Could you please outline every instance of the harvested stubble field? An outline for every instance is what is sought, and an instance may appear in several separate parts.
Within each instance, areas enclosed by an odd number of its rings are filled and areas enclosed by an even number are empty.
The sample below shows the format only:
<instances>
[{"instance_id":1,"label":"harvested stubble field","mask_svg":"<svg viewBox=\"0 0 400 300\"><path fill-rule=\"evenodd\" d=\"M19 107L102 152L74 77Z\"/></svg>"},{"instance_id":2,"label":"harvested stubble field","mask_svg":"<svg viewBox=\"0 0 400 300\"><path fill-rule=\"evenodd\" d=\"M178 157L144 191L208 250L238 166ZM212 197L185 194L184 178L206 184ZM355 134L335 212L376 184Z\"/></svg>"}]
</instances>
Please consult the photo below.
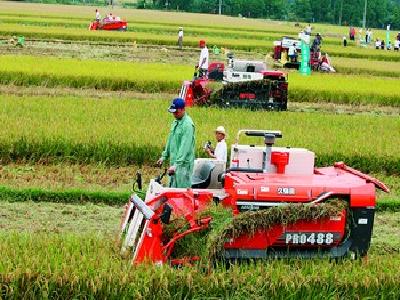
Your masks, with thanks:
<instances>
[{"instance_id":1,"label":"harvested stubble field","mask_svg":"<svg viewBox=\"0 0 400 300\"><path fill-rule=\"evenodd\" d=\"M132 266L120 256L114 240L122 207L129 196L136 170L142 168L145 183L161 171L151 166L162 150L172 117L166 110L170 98L176 94L183 79L190 79L198 56L197 43L199 38L206 38L209 43L235 50L237 57L264 60L272 47L272 41L282 35L297 35L298 29L293 23L168 12L116 9L112 13L128 19L131 32L89 32L86 25L93 16L94 7L24 4L1 1L0 6L0 38L9 38L16 33L27 36L26 48L19 49L0 44L0 53L29 54L33 55L4 55L0 57L0 162L0 299L38 298L183 299L202 298L255 299L275 298L280 299L399 299L400 238L398 229L400 201L400 155L398 151L400 138L399 97L398 84L400 55L392 52L358 48L351 44L346 49L340 46L341 37L349 30L345 27L315 24L313 32L321 32L324 37L323 49L329 53L339 73L334 75L314 74L306 79L293 72L289 74L289 112L281 113L210 108L193 108L188 111L197 125L197 155L204 156L201 145L212 137L214 127L223 124L228 131L227 142L231 143L238 128L282 129L285 138L277 144L305 147L316 152L318 165L325 165L340 160L369 173L386 183L392 190L390 194L379 192L373 239L368 260L335 262L323 260L309 261L280 260L238 265L228 268L218 265L211 269L201 267L174 269L168 267ZM177 26L185 27L185 49L181 55L175 48ZM48 45L50 39L60 39L59 44ZM375 30L375 37L384 36L384 32ZM211 57L223 61L223 55ZM134 39L138 44L137 50L133 45Z\"/></svg>"}]
</instances>

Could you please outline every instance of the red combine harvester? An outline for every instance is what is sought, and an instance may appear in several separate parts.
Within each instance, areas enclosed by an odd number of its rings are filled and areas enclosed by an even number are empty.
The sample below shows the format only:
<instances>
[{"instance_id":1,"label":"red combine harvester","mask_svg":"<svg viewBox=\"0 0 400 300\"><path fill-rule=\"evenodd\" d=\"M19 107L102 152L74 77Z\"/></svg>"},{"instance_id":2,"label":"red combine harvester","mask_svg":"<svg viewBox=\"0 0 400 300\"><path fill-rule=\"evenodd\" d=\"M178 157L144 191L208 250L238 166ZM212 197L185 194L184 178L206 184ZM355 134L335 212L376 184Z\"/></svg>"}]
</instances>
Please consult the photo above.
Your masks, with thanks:
<instances>
[{"instance_id":1,"label":"red combine harvester","mask_svg":"<svg viewBox=\"0 0 400 300\"><path fill-rule=\"evenodd\" d=\"M124 20L111 20L107 18L106 18L101 21L95 21L91 22L89 26L89 30L99 30L118 31L126 31L127 29L128 23Z\"/></svg>"},{"instance_id":2,"label":"red combine harvester","mask_svg":"<svg viewBox=\"0 0 400 300\"><path fill-rule=\"evenodd\" d=\"M306 149L296 148L274 147L275 138L282 138L281 132L265 130L240 130L232 147L230 168L226 170L224 162L208 159L199 159L195 161L192 189L180 189L163 187L160 180L151 180L144 200L140 199L136 193L132 195L122 218L121 227L122 253L130 255L134 264L147 261L156 264L179 264L183 262L199 260L199 257L178 257L174 256L175 245L186 236L200 232L206 233L213 228L212 216L206 214L208 208L216 203L233 214L233 219L248 216L254 218L254 214L272 211L278 207L286 208L293 207L292 214L304 207L317 208L334 202L343 204L342 208L332 215L319 215L306 219L294 219L290 216L282 223L273 225L267 228L259 227L252 233L246 233L224 240L223 248L218 254L218 259L231 260L291 257L307 258L318 257L340 258L347 256L365 256L369 248L373 226L376 200L375 191L376 187L388 193L388 188L378 180L340 163L335 163L334 166L314 168L314 153ZM264 139L264 146L239 144L240 134ZM171 235L166 233L168 224L181 219L181 227Z\"/></svg>"},{"instance_id":3,"label":"red combine harvester","mask_svg":"<svg viewBox=\"0 0 400 300\"><path fill-rule=\"evenodd\" d=\"M287 110L287 96L288 90L287 73L280 71L267 70L265 63L257 61L234 60L233 55L228 55L228 62L227 66L221 62L214 62L210 64L208 69L209 77L196 77L191 81L184 81L180 92L179 97L185 100L187 106L192 106L217 105L221 107L240 107L254 109L262 109L283 110ZM219 82L222 84L218 87L213 83Z\"/></svg>"}]
</instances>

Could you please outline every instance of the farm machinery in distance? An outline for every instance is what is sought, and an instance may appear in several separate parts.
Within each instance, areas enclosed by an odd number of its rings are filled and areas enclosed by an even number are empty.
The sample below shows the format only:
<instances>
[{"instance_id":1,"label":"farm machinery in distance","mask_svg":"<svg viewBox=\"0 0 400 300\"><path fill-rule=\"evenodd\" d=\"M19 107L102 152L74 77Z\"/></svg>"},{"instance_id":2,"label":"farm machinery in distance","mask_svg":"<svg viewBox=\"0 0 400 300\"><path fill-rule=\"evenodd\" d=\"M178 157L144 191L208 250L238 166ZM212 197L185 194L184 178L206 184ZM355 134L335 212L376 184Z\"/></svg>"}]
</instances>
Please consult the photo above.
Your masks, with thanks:
<instances>
[{"instance_id":1,"label":"farm machinery in distance","mask_svg":"<svg viewBox=\"0 0 400 300\"><path fill-rule=\"evenodd\" d=\"M287 73L280 71L267 70L265 63L257 61L237 60L230 53L227 65L222 62L214 62L209 65L208 72L208 76L199 77L195 74L193 81L184 81L180 92L179 97L185 100L186 106L202 106L215 104L221 107L240 107L254 109L287 110L287 98L288 88Z\"/></svg>"},{"instance_id":2,"label":"farm machinery in distance","mask_svg":"<svg viewBox=\"0 0 400 300\"><path fill-rule=\"evenodd\" d=\"M127 31L128 24L127 21L118 19L114 19L104 18L103 20L97 21L96 20L90 23L89 28L89 30L97 30L116 31Z\"/></svg>"},{"instance_id":3,"label":"farm machinery in distance","mask_svg":"<svg viewBox=\"0 0 400 300\"><path fill-rule=\"evenodd\" d=\"M304 148L274 147L275 140L282 137L281 132L268 130L240 130L231 149L230 168L225 170L225 162L208 159L199 159L195 161L192 189L169 188L162 186L160 178L150 181L145 197L141 198L136 194L132 194L121 220L121 232L122 252L130 257L133 264L146 263L179 265L201 259L201 252L188 257L179 257L175 251L177 245L187 237L199 233L207 234L215 228L215 219L207 210L211 207L218 207L228 212L232 219L234 231L221 231L221 239L214 258L218 260L239 260L294 257L299 258L310 258L319 257L340 258L354 255L358 257L366 255L370 245L375 213L376 187L388 193L388 188L376 179L347 166L343 162L336 163L332 166L315 168L314 163L314 153ZM262 146L239 144L239 137L244 134L249 137L262 138L264 142ZM335 202L337 206L336 210L324 210L328 205L332 207ZM177 224L174 231L166 229L172 224ZM266 226L264 222L271 219L276 221ZM244 219L250 222L244 226L239 226ZM303 214L309 210L312 214Z\"/></svg>"},{"instance_id":4,"label":"farm machinery in distance","mask_svg":"<svg viewBox=\"0 0 400 300\"><path fill-rule=\"evenodd\" d=\"M301 40L290 37L285 36L280 40L273 43L274 48L273 57L275 63L274 65L278 67L282 67L290 69L299 69L301 64L302 53L301 52ZM310 67L312 71L329 72L336 72L332 65L329 57L327 53L322 53L318 45L314 46L314 44L311 48L309 61ZM296 59L289 57L289 48L292 46L296 54ZM305 35L305 39L307 40L308 45L309 43L310 36Z\"/></svg>"}]
</instances>

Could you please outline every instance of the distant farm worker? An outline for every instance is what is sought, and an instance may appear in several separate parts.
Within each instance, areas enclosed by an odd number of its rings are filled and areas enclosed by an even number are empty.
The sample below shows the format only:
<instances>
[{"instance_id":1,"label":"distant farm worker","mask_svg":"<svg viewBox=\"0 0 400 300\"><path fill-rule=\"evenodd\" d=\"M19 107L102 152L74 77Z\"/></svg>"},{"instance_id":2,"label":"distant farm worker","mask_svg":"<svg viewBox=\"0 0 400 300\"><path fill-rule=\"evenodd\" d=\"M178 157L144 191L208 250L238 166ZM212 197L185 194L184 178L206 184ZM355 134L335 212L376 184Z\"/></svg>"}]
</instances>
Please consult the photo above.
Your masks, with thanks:
<instances>
[{"instance_id":1,"label":"distant farm worker","mask_svg":"<svg viewBox=\"0 0 400 300\"><path fill-rule=\"evenodd\" d=\"M192 184L192 177L194 162L195 132L195 127L192 120L185 110L185 104L184 100L180 98L175 98L169 108L168 111L174 115L175 119L172 124L165 148L157 163L160 167L165 160L169 158L169 166L168 170L169 180L169 187L182 188L190 188Z\"/></svg>"},{"instance_id":2,"label":"distant farm worker","mask_svg":"<svg viewBox=\"0 0 400 300\"><path fill-rule=\"evenodd\" d=\"M318 42L318 44L320 47L322 43L322 39L323 40L321 35L319 34L321 33L317 33L316 38Z\"/></svg>"},{"instance_id":3,"label":"distant farm worker","mask_svg":"<svg viewBox=\"0 0 400 300\"><path fill-rule=\"evenodd\" d=\"M289 47L288 51L288 55L289 57L291 62L296 62L297 60L297 52L295 43L294 43L290 46Z\"/></svg>"},{"instance_id":4,"label":"distant farm worker","mask_svg":"<svg viewBox=\"0 0 400 300\"><path fill-rule=\"evenodd\" d=\"M370 41L372 33L369 28L366 30L365 39L365 43L368 44L370 43Z\"/></svg>"},{"instance_id":5,"label":"distant farm worker","mask_svg":"<svg viewBox=\"0 0 400 300\"><path fill-rule=\"evenodd\" d=\"M95 16L96 22L100 22L101 16L101 15L98 9L96 9L95 14Z\"/></svg>"},{"instance_id":6,"label":"distant farm worker","mask_svg":"<svg viewBox=\"0 0 400 300\"><path fill-rule=\"evenodd\" d=\"M311 24L310 26L310 22L307 27L306 25L305 31L304 29L306 35L311 35L312 29Z\"/></svg>"},{"instance_id":7,"label":"distant farm worker","mask_svg":"<svg viewBox=\"0 0 400 300\"><path fill-rule=\"evenodd\" d=\"M215 135L217 142L215 149L213 148L208 144L209 146L205 148L206 153L211 157L221 161L224 161L225 164L227 160L227 146L225 140L225 134L226 136L225 128L222 126L218 126L215 131Z\"/></svg>"},{"instance_id":8,"label":"distant farm worker","mask_svg":"<svg viewBox=\"0 0 400 300\"><path fill-rule=\"evenodd\" d=\"M182 49L183 45L183 27L179 27L178 34L178 45L179 49Z\"/></svg>"},{"instance_id":9,"label":"distant farm worker","mask_svg":"<svg viewBox=\"0 0 400 300\"><path fill-rule=\"evenodd\" d=\"M394 51L399 51L400 45L400 40L395 40L394 47Z\"/></svg>"},{"instance_id":10,"label":"distant farm worker","mask_svg":"<svg viewBox=\"0 0 400 300\"><path fill-rule=\"evenodd\" d=\"M355 28L353 27L351 27L349 31L349 36L350 40L354 41L355 39Z\"/></svg>"},{"instance_id":11,"label":"distant farm worker","mask_svg":"<svg viewBox=\"0 0 400 300\"><path fill-rule=\"evenodd\" d=\"M321 64L320 66L320 70L324 72L336 72L334 68L332 66L329 57L327 53L323 53L325 54L322 54Z\"/></svg>"},{"instance_id":12,"label":"distant farm worker","mask_svg":"<svg viewBox=\"0 0 400 300\"><path fill-rule=\"evenodd\" d=\"M209 60L209 54L208 49L204 40L200 40L199 43L201 50L199 61L197 66L199 73L198 77L207 77Z\"/></svg>"},{"instance_id":13,"label":"distant farm worker","mask_svg":"<svg viewBox=\"0 0 400 300\"><path fill-rule=\"evenodd\" d=\"M378 37L375 42L375 47L376 49L380 49L381 42Z\"/></svg>"},{"instance_id":14,"label":"distant farm worker","mask_svg":"<svg viewBox=\"0 0 400 300\"><path fill-rule=\"evenodd\" d=\"M343 36L343 46L346 47L347 45L347 40L346 36Z\"/></svg>"}]
</instances>

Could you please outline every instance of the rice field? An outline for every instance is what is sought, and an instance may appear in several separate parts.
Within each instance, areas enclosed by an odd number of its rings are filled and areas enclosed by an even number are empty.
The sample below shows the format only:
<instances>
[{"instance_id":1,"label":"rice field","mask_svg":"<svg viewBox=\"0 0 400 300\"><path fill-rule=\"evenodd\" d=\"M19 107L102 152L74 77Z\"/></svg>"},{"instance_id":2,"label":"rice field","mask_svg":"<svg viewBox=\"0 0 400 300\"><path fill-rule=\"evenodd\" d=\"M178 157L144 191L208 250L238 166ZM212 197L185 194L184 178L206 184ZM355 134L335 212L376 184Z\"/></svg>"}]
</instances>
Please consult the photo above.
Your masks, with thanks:
<instances>
[{"instance_id":1,"label":"rice field","mask_svg":"<svg viewBox=\"0 0 400 300\"><path fill-rule=\"evenodd\" d=\"M294 26L294 22L276 21L246 18L242 18L204 14L183 13L168 11L170 12L163 12L148 10L122 9L118 8L99 8L104 16L108 11L112 11L114 15L118 15L125 19L129 22L151 24L160 24L182 26L188 26L193 25L197 28L220 28L225 29L234 28L238 31L256 31L279 32L296 35L300 29ZM33 18L50 19L62 19L86 21L94 18L94 7L83 7L68 5L55 5L47 4L43 5L23 3L8 3L6 2L2 4L2 9L0 16ZM348 34L348 28L329 24L313 24L313 30L329 36L336 36L340 39L344 34ZM379 29L374 29L374 37L384 37L386 31ZM304 26L307 24L300 24Z\"/></svg>"},{"instance_id":2,"label":"rice field","mask_svg":"<svg viewBox=\"0 0 400 300\"><path fill-rule=\"evenodd\" d=\"M395 299L399 296L397 271L399 263L399 240L394 237L391 225L399 222L400 213L378 213L376 223L381 225L379 234L373 237L373 244L368 261L338 262L323 260L312 261L308 260L300 261L291 260L260 262L232 266L228 269L222 266L216 269L189 268L173 269L168 267L138 266L133 267L125 260L120 258L113 236L116 229L115 225L121 209L94 205L84 206L55 204L47 205L31 203L9 204L0 202L0 211L8 222L0 221L0 249L2 256L0 263L0 281L3 298L18 298L23 295L27 298L55 297L61 299L78 297L95 298L115 297L122 298L155 299L198 298L213 297L234 299L270 297L274 298L297 299L307 296L317 299L325 299L327 295L340 295L346 298L365 297L373 297L377 294L386 299ZM27 217L15 223L21 213ZM387 253L391 258L387 259Z\"/></svg>"},{"instance_id":3,"label":"rice field","mask_svg":"<svg viewBox=\"0 0 400 300\"><path fill-rule=\"evenodd\" d=\"M2 106L1 114L4 126L0 132L0 141L2 150L1 157L3 161L51 161L102 162L112 164L136 164L151 163L157 160L164 143L171 117L166 111L169 102L158 100L149 102L130 100L109 101L72 98L62 98L44 99L32 97L23 98L5 97L1 100ZM237 130L241 128L269 128L282 130L286 138L279 144L309 148L316 152L318 164L327 164L337 160L343 160L365 171L386 172L390 174L399 174L398 144L400 131L400 119L395 117L354 116L305 113L277 113L253 112L250 119L246 110L232 110L224 111L214 108L193 108L189 112L197 126L197 153L201 152L201 145L209 138L216 126L223 123L228 132L227 142L231 143ZM373 134L375 143L364 143ZM149 124L147 120L158 120Z\"/></svg>"},{"instance_id":4,"label":"rice field","mask_svg":"<svg viewBox=\"0 0 400 300\"><path fill-rule=\"evenodd\" d=\"M272 42L284 35L296 36L300 28L286 21L257 20L223 16L114 8L111 12L129 20L129 32L91 32L86 29L94 15L94 7L31 4L2 1L0 7L0 176L0 299L290 299L399 299L400 238L399 234L400 208L400 96L398 85L400 74L400 53L364 48L350 42L347 48L341 46L341 37L349 32L347 27L313 23L313 33L319 32L324 36L323 50L328 52L338 73L334 74L313 73L309 78L289 70L289 112L250 111L241 109L193 108L187 109L196 126L196 157L204 157L203 143L212 139L215 126L224 125L227 131L227 143L231 145L238 128L281 129L284 135L277 145L307 148L315 152L317 166L328 165L341 160L385 182L391 190L390 195L378 191L372 243L367 259L353 261L303 260L282 260L260 261L228 266L218 263L211 268L200 265L178 269L169 267L134 266L120 256L115 237L122 208L131 192L136 171L141 169L145 183L161 172L154 164L163 149L172 117L166 110L172 97L176 96L183 80L191 79L198 56L198 39L205 38L210 46L216 45L224 51L219 55L211 54L211 60L223 61L227 52L232 49L238 58L263 60L272 68ZM176 49L176 32L179 25L185 29L184 51ZM14 35L25 35L26 47L18 48L6 43ZM374 37L385 37L385 31L374 29ZM103 15L112 9L100 8ZM247 139L253 143L262 141Z\"/></svg>"},{"instance_id":5,"label":"rice field","mask_svg":"<svg viewBox=\"0 0 400 300\"><path fill-rule=\"evenodd\" d=\"M42 56L28 56L5 55L0 58L0 83L24 86L32 86L84 88L92 88L108 90L131 90L149 93L168 92L177 94L184 79L190 79L193 73L193 68L189 65L176 64L172 66L165 63L141 63L54 58L50 58ZM382 78L336 74L315 74L306 80L297 73L289 73L289 101L298 102L325 102L355 104L371 104L396 107L400 106L400 91L397 87L399 81L394 77Z\"/></svg>"}]
</instances>

